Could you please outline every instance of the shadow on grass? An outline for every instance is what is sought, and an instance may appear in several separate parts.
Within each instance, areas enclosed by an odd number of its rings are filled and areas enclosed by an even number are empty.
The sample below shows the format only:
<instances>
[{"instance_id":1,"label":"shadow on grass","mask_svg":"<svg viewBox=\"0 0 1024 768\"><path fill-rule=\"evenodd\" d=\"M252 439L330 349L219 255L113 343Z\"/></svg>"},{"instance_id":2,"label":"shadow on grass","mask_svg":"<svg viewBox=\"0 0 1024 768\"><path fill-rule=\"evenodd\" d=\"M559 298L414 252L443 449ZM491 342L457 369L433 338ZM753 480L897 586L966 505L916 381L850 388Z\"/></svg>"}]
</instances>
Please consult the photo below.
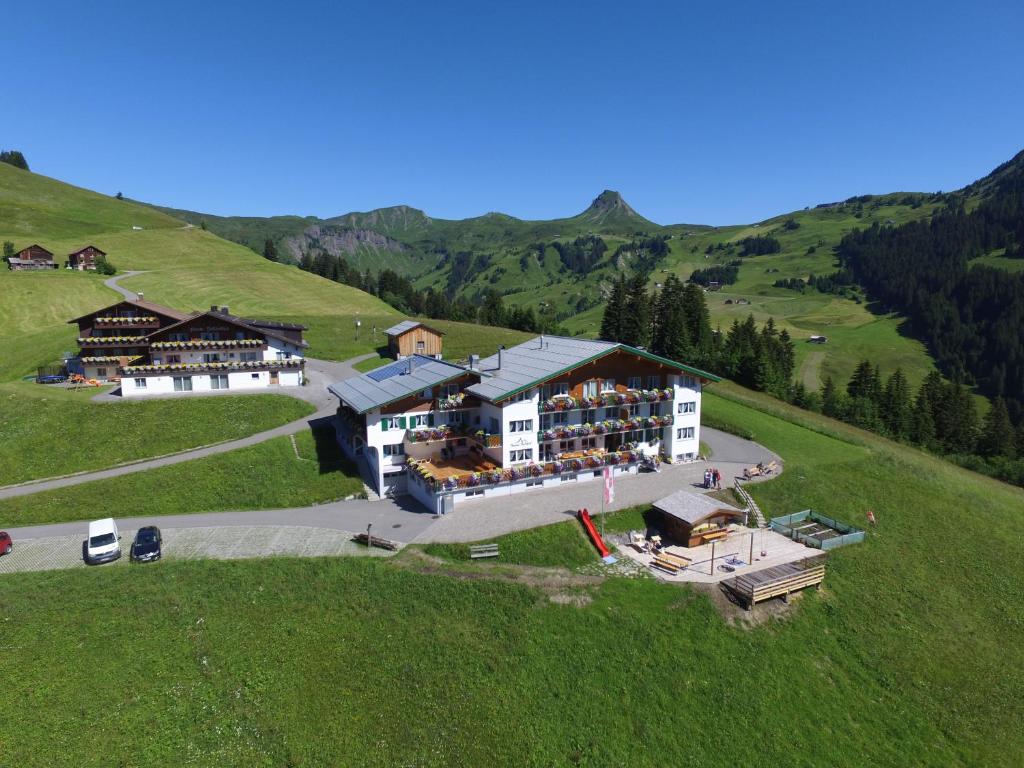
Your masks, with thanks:
<instances>
[{"instance_id":1,"label":"shadow on grass","mask_svg":"<svg viewBox=\"0 0 1024 768\"><path fill-rule=\"evenodd\" d=\"M355 464L345 457L336 438L332 417L324 417L308 422L313 436L315 450L320 474L328 474L336 472L342 472L347 475L358 476L358 470Z\"/></svg>"}]
</instances>

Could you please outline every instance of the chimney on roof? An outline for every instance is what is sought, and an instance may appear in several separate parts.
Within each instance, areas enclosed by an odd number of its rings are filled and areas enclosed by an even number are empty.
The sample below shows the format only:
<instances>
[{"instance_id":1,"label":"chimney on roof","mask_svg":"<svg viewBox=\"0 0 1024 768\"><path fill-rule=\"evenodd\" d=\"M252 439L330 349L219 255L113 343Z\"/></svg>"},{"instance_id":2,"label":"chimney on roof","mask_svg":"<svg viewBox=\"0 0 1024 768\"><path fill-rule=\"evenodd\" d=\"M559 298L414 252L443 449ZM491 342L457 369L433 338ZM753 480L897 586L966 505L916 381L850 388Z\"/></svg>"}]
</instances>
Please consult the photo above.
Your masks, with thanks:
<instances>
[{"instance_id":1,"label":"chimney on roof","mask_svg":"<svg viewBox=\"0 0 1024 768\"><path fill-rule=\"evenodd\" d=\"M137 295L137 299L139 300L143 300L144 298L144 292L140 291L139 291Z\"/></svg>"},{"instance_id":2,"label":"chimney on roof","mask_svg":"<svg viewBox=\"0 0 1024 768\"><path fill-rule=\"evenodd\" d=\"M221 306L220 309L221 313L226 314L224 315L230 314L229 311L229 307L227 306Z\"/></svg>"},{"instance_id":3,"label":"chimney on roof","mask_svg":"<svg viewBox=\"0 0 1024 768\"><path fill-rule=\"evenodd\" d=\"M479 360L479 356L475 354L469 354L468 364L469 370L476 370L478 366Z\"/></svg>"},{"instance_id":4,"label":"chimney on roof","mask_svg":"<svg viewBox=\"0 0 1024 768\"><path fill-rule=\"evenodd\" d=\"M502 368L503 356L503 352L506 346L502 345L499 345L497 354L498 356L498 363L497 367L499 370Z\"/></svg>"},{"instance_id":5,"label":"chimney on roof","mask_svg":"<svg viewBox=\"0 0 1024 768\"><path fill-rule=\"evenodd\" d=\"M218 306L216 305L211 305L210 308L210 312L218 312Z\"/></svg>"}]
</instances>

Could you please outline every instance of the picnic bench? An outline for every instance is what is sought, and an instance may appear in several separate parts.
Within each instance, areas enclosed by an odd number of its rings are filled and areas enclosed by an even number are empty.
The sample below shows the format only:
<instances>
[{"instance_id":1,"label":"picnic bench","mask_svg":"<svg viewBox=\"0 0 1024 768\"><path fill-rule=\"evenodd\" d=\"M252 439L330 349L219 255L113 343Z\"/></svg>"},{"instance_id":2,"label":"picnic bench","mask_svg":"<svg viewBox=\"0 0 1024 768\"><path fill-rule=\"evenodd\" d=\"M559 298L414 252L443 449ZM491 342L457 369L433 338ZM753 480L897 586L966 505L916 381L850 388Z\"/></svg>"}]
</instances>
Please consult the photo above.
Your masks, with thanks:
<instances>
[{"instance_id":1,"label":"picnic bench","mask_svg":"<svg viewBox=\"0 0 1024 768\"><path fill-rule=\"evenodd\" d=\"M471 559L477 559L495 557L499 556L499 544L486 544L482 545L470 545L470 555Z\"/></svg>"}]
</instances>

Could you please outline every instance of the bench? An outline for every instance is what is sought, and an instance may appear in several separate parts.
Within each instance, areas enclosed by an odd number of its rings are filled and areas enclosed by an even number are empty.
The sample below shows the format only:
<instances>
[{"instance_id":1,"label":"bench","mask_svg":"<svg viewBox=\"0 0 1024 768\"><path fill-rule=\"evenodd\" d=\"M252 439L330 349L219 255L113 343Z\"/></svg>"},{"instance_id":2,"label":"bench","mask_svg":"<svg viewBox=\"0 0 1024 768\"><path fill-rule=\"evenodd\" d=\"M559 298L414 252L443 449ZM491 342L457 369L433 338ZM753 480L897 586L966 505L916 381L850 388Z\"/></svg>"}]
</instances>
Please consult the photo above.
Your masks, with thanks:
<instances>
[{"instance_id":1,"label":"bench","mask_svg":"<svg viewBox=\"0 0 1024 768\"><path fill-rule=\"evenodd\" d=\"M499 557L499 545L495 544L486 544L484 545L476 545L470 546L470 555L471 559L476 559L494 557Z\"/></svg>"},{"instance_id":2,"label":"bench","mask_svg":"<svg viewBox=\"0 0 1024 768\"><path fill-rule=\"evenodd\" d=\"M650 564L651 567L655 567L665 571L671 574L677 574L681 567L664 555L659 554L655 556Z\"/></svg>"},{"instance_id":3,"label":"bench","mask_svg":"<svg viewBox=\"0 0 1024 768\"><path fill-rule=\"evenodd\" d=\"M674 565L679 569L686 569L690 564L690 560L687 558L667 552L661 552L656 558L670 563Z\"/></svg>"}]
</instances>

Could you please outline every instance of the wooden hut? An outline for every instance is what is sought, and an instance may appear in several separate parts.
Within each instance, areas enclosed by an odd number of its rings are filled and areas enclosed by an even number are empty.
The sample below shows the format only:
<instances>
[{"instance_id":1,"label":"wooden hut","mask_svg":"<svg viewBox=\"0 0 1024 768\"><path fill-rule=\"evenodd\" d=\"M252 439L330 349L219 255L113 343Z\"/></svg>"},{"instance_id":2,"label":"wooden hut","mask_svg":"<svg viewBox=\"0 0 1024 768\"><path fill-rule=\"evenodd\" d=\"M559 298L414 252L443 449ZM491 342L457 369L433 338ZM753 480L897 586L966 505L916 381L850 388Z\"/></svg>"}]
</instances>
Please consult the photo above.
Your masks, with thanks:
<instances>
[{"instance_id":1,"label":"wooden hut","mask_svg":"<svg viewBox=\"0 0 1024 768\"><path fill-rule=\"evenodd\" d=\"M442 357L442 338L444 333L428 326L418 321L406 320L386 330L389 352L396 359L400 359L414 355L422 355L439 359Z\"/></svg>"},{"instance_id":2,"label":"wooden hut","mask_svg":"<svg viewBox=\"0 0 1024 768\"><path fill-rule=\"evenodd\" d=\"M724 536L729 523L742 522L744 518L744 512L710 496L684 491L679 491L655 502L653 506L661 515L660 529L666 537L681 545L688 547L699 546Z\"/></svg>"},{"instance_id":3,"label":"wooden hut","mask_svg":"<svg viewBox=\"0 0 1024 768\"><path fill-rule=\"evenodd\" d=\"M101 256L105 257L107 254L100 249L92 245L88 245L68 255L68 267L79 271L92 270L96 270L96 259Z\"/></svg>"}]
</instances>

